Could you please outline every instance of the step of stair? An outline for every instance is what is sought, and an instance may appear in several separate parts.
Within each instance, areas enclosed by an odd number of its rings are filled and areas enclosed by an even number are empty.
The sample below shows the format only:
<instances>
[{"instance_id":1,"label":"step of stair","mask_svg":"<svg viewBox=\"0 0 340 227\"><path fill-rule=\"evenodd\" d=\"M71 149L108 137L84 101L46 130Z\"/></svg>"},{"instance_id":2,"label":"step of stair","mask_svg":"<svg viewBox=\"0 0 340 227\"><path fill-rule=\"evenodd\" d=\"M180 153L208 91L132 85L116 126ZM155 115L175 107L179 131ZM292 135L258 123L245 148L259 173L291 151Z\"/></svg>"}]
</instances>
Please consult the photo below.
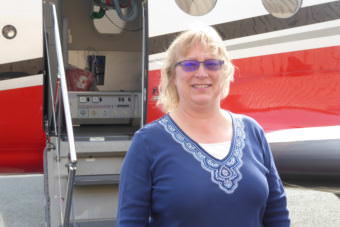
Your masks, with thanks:
<instances>
[{"instance_id":1,"label":"step of stair","mask_svg":"<svg viewBox=\"0 0 340 227\"><path fill-rule=\"evenodd\" d=\"M83 220L74 222L70 224L70 227L115 227L116 225L116 221L112 219L113 220Z\"/></svg>"},{"instance_id":2,"label":"step of stair","mask_svg":"<svg viewBox=\"0 0 340 227\"><path fill-rule=\"evenodd\" d=\"M131 143L131 140L119 140L115 141L76 141L75 144L76 148L77 156L85 156L89 155L98 156L124 156L128 149ZM69 145L68 141L63 141L60 143L61 149L61 156L63 157L67 157L69 150Z\"/></svg>"},{"instance_id":3,"label":"step of stair","mask_svg":"<svg viewBox=\"0 0 340 227\"><path fill-rule=\"evenodd\" d=\"M119 183L119 174L106 174L104 175L85 175L75 176L75 180L74 184L77 186L85 186L104 185L118 185Z\"/></svg>"}]
</instances>

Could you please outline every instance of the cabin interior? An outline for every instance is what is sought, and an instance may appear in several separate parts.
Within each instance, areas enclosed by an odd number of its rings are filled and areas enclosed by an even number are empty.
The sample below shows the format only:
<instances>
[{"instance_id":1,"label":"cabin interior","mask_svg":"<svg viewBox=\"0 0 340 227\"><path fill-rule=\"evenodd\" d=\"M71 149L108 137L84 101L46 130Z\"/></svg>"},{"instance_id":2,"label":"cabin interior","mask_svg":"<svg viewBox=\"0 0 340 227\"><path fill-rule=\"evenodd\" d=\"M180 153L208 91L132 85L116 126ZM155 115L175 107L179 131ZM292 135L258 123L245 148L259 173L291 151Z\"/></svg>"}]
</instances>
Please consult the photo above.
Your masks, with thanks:
<instances>
[{"instance_id":1,"label":"cabin interior","mask_svg":"<svg viewBox=\"0 0 340 227\"><path fill-rule=\"evenodd\" d=\"M47 138L49 142L45 152L45 179L47 204L46 209L46 219L49 226L115 226L118 196L119 175L122 162L134 132L142 126L144 119L142 94L146 69L144 59L146 21L144 20L145 8L145 2L137 1L137 6L132 6L129 1L121 1L120 8L123 19L117 14L118 8L113 5L113 1L89 0L51 0L44 3L45 80L45 127ZM58 47L55 36L60 37L71 112L77 158L76 175L72 178L70 174L70 139L66 132L67 127L64 115L61 101L57 102L58 85L58 62L57 53ZM59 35L55 31L53 17L53 11L50 3L55 4L59 27ZM71 201L71 207L67 207L67 201Z\"/></svg>"},{"instance_id":2,"label":"cabin interior","mask_svg":"<svg viewBox=\"0 0 340 227\"><path fill-rule=\"evenodd\" d=\"M75 137L91 137L94 131L96 136L111 137L117 135L124 135L131 136L141 125L143 119L141 94L143 87L143 24L141 3L135 12L129 13L127 8L122 8L123 14L132 15L130 21L124 21L111 6L107 5L104 15L100 10L105 1L80 0L60 1L55 1L59 18L60 34L71 108L72 122L75 127Z\"/></svg>"}]
</instances>

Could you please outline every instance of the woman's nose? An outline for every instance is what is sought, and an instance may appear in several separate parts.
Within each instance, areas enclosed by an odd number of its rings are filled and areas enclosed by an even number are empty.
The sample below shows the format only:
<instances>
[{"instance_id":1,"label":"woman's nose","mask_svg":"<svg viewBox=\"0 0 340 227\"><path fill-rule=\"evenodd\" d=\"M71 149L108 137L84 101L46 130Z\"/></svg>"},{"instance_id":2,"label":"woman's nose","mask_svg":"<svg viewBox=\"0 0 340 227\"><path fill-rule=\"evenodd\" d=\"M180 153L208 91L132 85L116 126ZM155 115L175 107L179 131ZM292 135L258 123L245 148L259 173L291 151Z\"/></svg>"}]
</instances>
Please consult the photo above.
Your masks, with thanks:
<instances>
[{"instance_id":1,"label":"woman's nose","mask_svg":"<svg viewBox=\"0 0 340 227\"><path fill-rule=\"evenodd\" d=\"M207 77L208 75L207 69L206 69L202 63L199 65L199 67L195 73L195 76L199 78Z\"/></svg>"}]
</instances>

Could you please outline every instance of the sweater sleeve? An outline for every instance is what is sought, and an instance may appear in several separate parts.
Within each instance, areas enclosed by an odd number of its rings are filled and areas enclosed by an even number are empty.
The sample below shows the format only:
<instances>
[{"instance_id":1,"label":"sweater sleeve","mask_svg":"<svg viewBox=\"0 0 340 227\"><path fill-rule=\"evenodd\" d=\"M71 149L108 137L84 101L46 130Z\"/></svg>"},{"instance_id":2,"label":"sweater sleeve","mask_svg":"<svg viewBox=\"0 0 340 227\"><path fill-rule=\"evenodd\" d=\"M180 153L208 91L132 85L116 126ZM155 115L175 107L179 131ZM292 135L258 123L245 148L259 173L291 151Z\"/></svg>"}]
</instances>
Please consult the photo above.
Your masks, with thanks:
<instances>
[{"instance_id":1,"label":"sweater sleeve","mask_svg":"<svg viewBox=\"0 0 340 227\"><path fill-rule=\"evenodd\" d=\"M123 165L121 170L119 190L119 196L117 220L117 227L147 227L149 221L151 197L151 174L150 172L151 160L148 148L146 145L141 132L137 132L134 137L131 145L125 157Z\"/></svg>"},{"instance_id":2,"label":"sweater sleeve","mask_svg":"<svg viewBox=\"0 0 340 227\"><path fill-rule=\"evenodd\" d=\"M263 130L261 130L261 141L264 154L264 158L265 164L268 169L267 178L269 189L269 194L267 202L266 210L265 210L263 222L265 227L289 227L290 225L289 213L287 207L287 202L285 193L284 188L276 167L273 156L268 143L265 137Z\"/></svg>"}]
</instances>

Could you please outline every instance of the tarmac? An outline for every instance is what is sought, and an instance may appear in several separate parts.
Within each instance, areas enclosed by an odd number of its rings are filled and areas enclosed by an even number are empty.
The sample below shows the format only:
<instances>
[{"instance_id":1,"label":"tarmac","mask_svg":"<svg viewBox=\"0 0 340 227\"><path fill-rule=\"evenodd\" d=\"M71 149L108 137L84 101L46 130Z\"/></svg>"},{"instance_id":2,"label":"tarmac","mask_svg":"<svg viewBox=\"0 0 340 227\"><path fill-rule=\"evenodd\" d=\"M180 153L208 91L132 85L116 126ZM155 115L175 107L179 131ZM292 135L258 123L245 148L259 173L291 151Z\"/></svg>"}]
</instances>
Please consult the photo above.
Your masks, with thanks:
<instances>
[{"instance_id":1,"label":"tarmac","mask_svg":"<svg viewBox=\"0 0 340 227\"><path fill-rule=\"evenodd\" d=\"M335 194L327 192L322 192L308 189L296 188L286 188L287 199L288 201L288 206L290 213L290 217L292 221L292 227L340 227L340 198L335 195Z\"/></svg>"},{"instance_id":2,"label":"tarmac","mask_svg":"<svg viewBox=\"0 0 340 227\"><path fill-rule=\"evenodd\" d=\"M4 176L0 176L0 227L45 227L44 214L44 207L45 205L43 183L43 177L40 173L39 175ZM340 227L340 199L335 195L331 193L298 188L286 187L288 206L292 223L292 227Z\"/></svg>"},{"instance_id":3,"label":"tarmac","mask_svg":"<svg viewBox=\"0 0 340 227\"><path fill-rule=\"evenodd\" d=\"M12 175L8 176L0 176L0 227L41 227L45 226L44 211L45 202L44 197L43 177L40 173L39 175L20 175L16 176Z\"/></svg>"}]
</instances>

